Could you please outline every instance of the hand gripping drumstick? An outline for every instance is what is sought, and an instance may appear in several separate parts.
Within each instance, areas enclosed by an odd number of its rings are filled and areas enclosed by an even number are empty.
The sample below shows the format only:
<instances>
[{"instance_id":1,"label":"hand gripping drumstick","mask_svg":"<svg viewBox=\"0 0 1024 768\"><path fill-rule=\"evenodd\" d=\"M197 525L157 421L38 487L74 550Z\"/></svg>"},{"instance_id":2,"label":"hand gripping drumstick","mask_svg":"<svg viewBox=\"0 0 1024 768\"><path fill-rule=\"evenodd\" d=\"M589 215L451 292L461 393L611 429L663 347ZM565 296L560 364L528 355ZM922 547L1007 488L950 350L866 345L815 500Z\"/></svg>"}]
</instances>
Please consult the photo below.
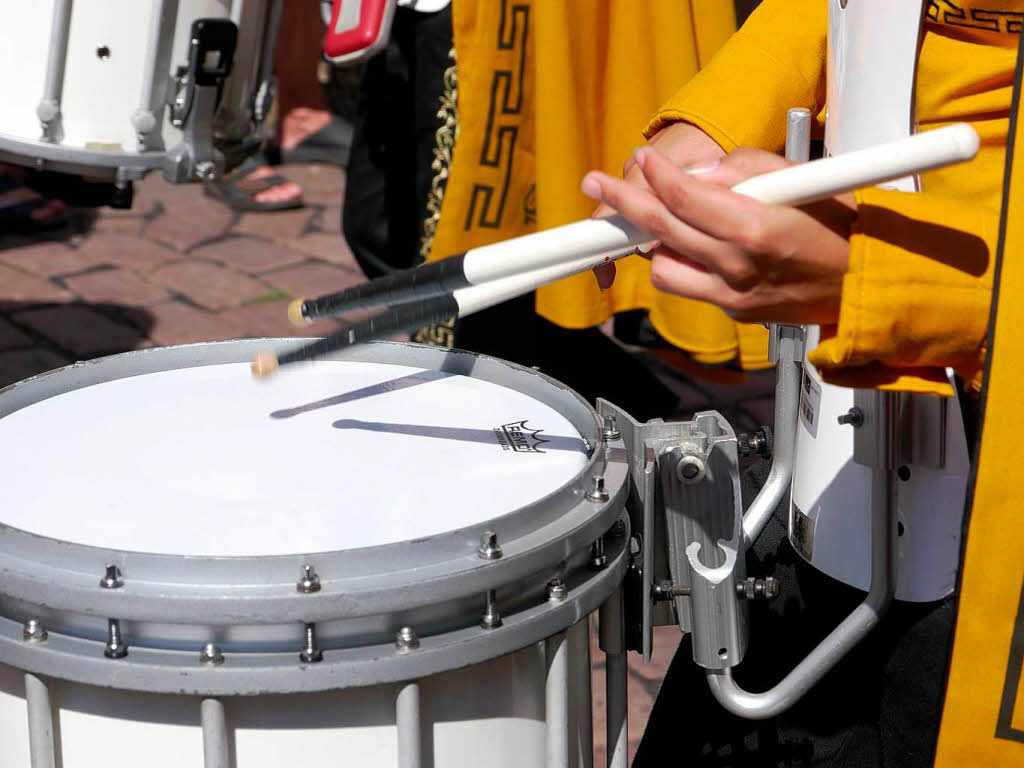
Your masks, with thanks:
<instances>
[{"instance_id":1,"label":"hand gripping drumstick","mask_svg":"<svg viewBox=\"0 0 1024 768\"><path fill-rule=\"evenodd\" d=\"M371 338L439 321L457 315L464 316L552 282L635 252L652 239L620 216L603 219L590 219L481 247L424 267L398 272L334 294L293 304L289 314L308 320L387 302L393 308L277 358L271 353L262 353L252 365L257 376L272 373L278 365L310 359ZM968 124L957 124L873 147L789 167L745 180L731 189L765 203L798 205L973 158L980 147L977 133Z\"/></svg>"}]
</instances>

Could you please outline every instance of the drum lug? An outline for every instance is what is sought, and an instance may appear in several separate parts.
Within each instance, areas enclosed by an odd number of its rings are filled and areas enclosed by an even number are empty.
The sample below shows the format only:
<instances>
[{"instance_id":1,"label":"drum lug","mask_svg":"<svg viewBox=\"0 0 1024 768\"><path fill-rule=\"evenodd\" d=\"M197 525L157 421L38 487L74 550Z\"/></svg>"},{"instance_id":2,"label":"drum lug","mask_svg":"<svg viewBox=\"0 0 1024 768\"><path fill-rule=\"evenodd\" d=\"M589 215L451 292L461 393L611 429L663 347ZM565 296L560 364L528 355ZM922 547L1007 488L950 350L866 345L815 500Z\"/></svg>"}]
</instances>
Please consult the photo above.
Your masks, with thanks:
<instances>
[{"instance_id":1,"label":"drum lug","mask_svg":"<svg viewBox=\"0 0 1024 768\"><path fill-rule=\"evenodd\" d=\"M170 79L168 90L168 105L171 123L183 130L182 142L167 151L163 167L164 178L171 183L213 179L222 174L225 164L224 155L214 147L214 118L219 102L222 83L230 72L237 38L237 27L233 22L223 19L197 19L192 25L187 54L188 66L179 68L176 76Z\"/></svg>"}]
</instances>

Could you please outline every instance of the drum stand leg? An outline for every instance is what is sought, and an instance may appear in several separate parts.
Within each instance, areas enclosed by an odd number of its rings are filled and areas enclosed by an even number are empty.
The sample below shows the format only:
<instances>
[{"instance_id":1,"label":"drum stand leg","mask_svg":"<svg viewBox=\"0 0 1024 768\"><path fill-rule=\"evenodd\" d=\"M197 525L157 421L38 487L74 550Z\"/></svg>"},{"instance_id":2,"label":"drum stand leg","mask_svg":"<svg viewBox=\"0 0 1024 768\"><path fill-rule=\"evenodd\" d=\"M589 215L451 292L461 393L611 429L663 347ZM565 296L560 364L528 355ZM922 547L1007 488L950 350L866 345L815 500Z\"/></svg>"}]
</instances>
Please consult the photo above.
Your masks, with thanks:
<instances>
[{"instance_id":1,"label":"drum stand leg","mask_svg":"<svg viewBox=\"0 0 1024 768\"><path fill-rule=\"evenodd\" d=\"M60 113L72 10L72 0L58 0L54 2L43 96L38 105L36 112L42 128L42 141L57 142L62 138Z\"/></svg>"},{"instance_id":2,"label":"drum stand leg","mask_svg":"<svg viewBox=\"0 0 1024 768\"><path fill-rule=\"evenodd\" d=\"M204 758L204 768L229 768L229 755L226 720L223 702L216 698L204 698L201 703L201 721L203 736Z\"/></svg>"},{"instance_id":3,"label":"drum stand leg","mask_svg":"<svg viewBox=\"0 0 1024 768\"><path fill-rule=\"evenodd\" d=\"M627 662L625 646L622 593L619 589L599 608L599 627L600 645L606 656L607 768L626 768L628 764L627 699Z\"/></svg>"},{"instance_id":4,"label":"drum stand leg","mask_svg":"<svg viewBox=\"0 0 1024 768\"><path fill-rule=\"evenodd\" d=\"M567 636L569 645L570 681L570 696L572 711L576 721L571 737L575 737L576 745L575 768L593 768L593 719L592 704L590 638L590 617L589 615L568 629Z\"/></svg>"},{"instance_id":5,"label":"drum stand leg","mask_svg":"<svg viewBox=\"0 0 1024 768\"><path fill-rule=\"evenodd\" d=\"M398 768L420 768L422 761L422 748L420 714L420 686L417 680L403 684L400 688L396 700L396 721L398 736Z\"/></svg>"},{"instance_id":6,"label":"drum stand leg","mask_svg":"<svg viewBox=\"0 0 1024 768\"><path fill-rule=\"evenodd\" d=\"M569 768L570 750L569 737L570 727L569 704L569 646L565 632L561 632L547 639L545 647L546 666L545 709L547 740L547 768Z\"/></svg>"},{"instance_id":7,"label":"drum stand leg","mask_svg":"<svg viewBox=\"0 0 1024 768\"><path fill-rule=\"evenodd\" d=\"M53 732L53 716L48 685L42 678L30 673L25 673L25 691L28 716L30 755L30 768L55 768L55 752Z\"/></svg>"}]
</instances>

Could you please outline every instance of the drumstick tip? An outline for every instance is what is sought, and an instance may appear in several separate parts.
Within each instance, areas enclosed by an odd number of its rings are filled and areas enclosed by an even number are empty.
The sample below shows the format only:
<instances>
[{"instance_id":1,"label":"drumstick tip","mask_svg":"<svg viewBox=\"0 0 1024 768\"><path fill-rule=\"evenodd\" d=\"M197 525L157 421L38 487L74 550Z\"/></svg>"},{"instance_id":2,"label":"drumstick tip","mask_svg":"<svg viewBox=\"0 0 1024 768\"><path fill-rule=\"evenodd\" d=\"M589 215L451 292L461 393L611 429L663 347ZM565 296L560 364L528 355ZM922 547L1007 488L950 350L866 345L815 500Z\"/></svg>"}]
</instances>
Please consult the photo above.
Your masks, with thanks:
<instances>
[{"instance_id":1,"label":"drumstick tip","mask_svg":"<svg viewBox=\"0 0 1024 768\"><path fill-rule=\"evenodd\" d=\"M255 377L264 378L268 377L276 373L279 367L278 359L276 354L270 351L266 351L258 354L251 364L251 368L252 372Z\"/></svg>"},{"instance_id":2,"label":"drumstick tip","mask_svg":"<svg viewBox=\"0 0 1024 768\"><path fill-rule=\"evenodd\" d=\"M303 310L304 299L296 299L289 304L287 311L287 315L290 322L294 325L300 327L305 327L311 324L311 321L304 315Z\"/></svg>"}]
</instances>

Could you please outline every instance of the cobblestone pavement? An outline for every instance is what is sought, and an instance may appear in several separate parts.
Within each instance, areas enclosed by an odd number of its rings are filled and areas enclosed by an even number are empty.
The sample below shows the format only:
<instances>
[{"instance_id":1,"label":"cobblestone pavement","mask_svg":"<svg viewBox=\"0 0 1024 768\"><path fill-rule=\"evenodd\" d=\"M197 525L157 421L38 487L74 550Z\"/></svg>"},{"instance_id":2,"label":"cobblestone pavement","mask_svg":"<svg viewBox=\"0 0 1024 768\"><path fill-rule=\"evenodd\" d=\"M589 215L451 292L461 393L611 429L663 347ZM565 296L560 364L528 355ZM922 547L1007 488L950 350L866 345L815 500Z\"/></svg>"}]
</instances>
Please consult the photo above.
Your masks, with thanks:
<instances>
[{"instance_id":1,"label":"cobblestone pavement","mask_svg":"<svg viewBox=\"0 0 1024 768\"><path fill-rule=\"evenodd\" d=\"M360 282L362 276L339 232L344 176L339 168L314 165L288 165L282 174L302 185L306 207L294 211L237 214L204 195L197 185L166 185L157 173L136 184L134 208L126 212L107 209L75 213L69 225L34 239L0 234L0 386L73 361L139 348L207 340L296 334L285 315L289 299L334 290ZM739 385L725 387L694 382L670 366L651 360L652 367L680 395L680 414L716 406L742 430L771 420L771 374L762 373ZM630 653L629 684L629 730L632 755L680 635L673 627L659 628L655 657L647 666ZM604 663L594 638L595 765L604 766Z\"/></svg>"}]
</instances>

